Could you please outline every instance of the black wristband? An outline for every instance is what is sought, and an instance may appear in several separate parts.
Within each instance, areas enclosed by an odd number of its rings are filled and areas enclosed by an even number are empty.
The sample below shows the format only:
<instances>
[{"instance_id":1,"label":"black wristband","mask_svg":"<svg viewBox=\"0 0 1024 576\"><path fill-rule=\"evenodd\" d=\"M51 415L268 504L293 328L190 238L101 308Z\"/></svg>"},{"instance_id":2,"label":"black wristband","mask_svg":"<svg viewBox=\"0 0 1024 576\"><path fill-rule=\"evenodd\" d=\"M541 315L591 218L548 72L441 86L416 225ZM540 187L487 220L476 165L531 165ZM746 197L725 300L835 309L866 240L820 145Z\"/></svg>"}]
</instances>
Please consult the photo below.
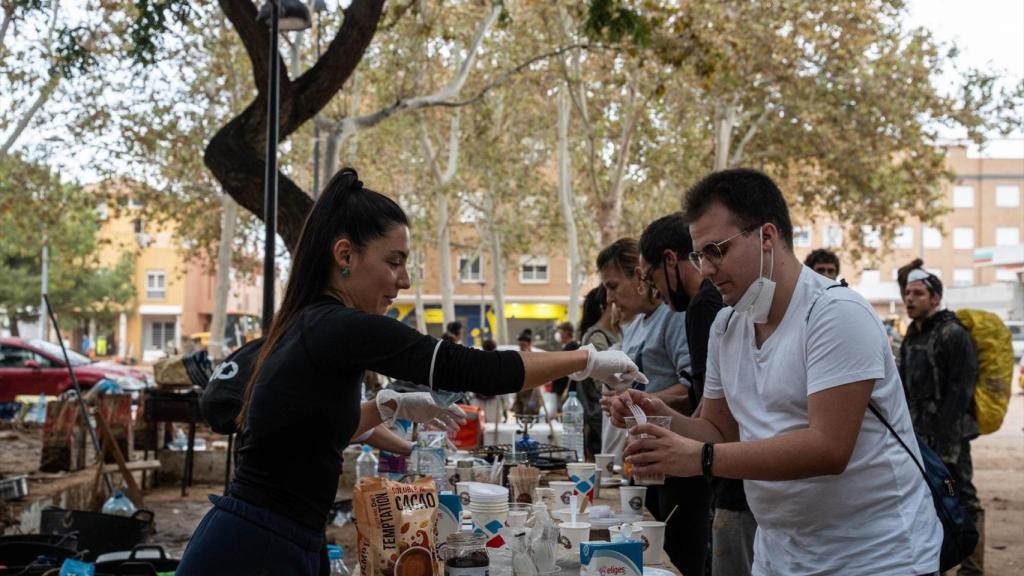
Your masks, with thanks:
<instances>
[{"instance_id":1,"label":"black wristband","mask_svg":"<svg viewBox=\"0 0 1024 576\"><path fill-rule=\"evenodd\" d=\"M712 471L712 467L714 456L714 443L704 443L702 451L702 472L705 478L710 480L713 476Z\"/></svg>"}]
</instances>

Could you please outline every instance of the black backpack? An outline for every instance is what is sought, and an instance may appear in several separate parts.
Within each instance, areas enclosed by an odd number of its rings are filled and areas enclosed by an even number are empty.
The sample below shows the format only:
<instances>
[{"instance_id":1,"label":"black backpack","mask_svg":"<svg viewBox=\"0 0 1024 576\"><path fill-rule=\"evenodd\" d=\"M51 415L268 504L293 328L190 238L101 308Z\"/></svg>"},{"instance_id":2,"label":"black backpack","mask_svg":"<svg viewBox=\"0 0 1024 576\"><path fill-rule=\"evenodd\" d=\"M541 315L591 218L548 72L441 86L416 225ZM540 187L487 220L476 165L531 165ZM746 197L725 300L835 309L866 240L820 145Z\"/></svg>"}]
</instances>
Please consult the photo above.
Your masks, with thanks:
<instances>
[{"instance_id":1,"label":"black backpack","mask_svg":"<svg viewBox=\"0 0 1024 576\"><path fill-rule=\"evenodd\" d=\"M200 409L204 418L214 432L222 434L233 434L238 431L235 420L241 409L244 390L252 375L264 339L260 338L250 341L232 353L214 369L202 394L200 401Z\"/></svg>"}]
</instances>

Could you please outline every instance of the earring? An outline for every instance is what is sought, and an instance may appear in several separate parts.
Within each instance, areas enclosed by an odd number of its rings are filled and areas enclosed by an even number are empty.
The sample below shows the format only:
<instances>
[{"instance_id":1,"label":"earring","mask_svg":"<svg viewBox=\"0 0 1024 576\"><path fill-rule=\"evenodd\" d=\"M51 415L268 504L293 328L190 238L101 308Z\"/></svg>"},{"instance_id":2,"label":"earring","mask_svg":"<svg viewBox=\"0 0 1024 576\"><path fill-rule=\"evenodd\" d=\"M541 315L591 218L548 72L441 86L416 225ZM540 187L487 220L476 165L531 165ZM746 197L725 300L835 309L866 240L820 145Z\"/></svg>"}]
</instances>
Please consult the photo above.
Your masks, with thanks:
<instances>
[{"instance_id":1,"label":"earring","mask_svg":"<svg viewBox=\"0 0 1024 576\"><path fill-rule=\"evenodd\" d=\"M341 269L340 274L343 278L345 278L349 277L350 273L349 267L345 267Z\"/></svg>"}]
</instances>

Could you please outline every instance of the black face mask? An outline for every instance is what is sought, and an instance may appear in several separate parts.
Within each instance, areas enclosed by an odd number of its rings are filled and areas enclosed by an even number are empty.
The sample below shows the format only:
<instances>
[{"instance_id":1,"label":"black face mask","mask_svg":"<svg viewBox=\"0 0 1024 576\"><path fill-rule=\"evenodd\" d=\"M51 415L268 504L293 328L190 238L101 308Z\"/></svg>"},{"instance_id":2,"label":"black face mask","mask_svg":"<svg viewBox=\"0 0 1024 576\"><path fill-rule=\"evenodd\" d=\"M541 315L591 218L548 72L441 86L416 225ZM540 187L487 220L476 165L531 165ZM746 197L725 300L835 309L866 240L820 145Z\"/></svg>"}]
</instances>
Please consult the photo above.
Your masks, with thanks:
<instances>
[{"instance_id":1,"label":"black face mask","mask_svg":"<svg viewBox=\"0 0 1024 576\"><path fill-rule=\"evenodd\" d=\"M678 266L674 267L677 283L677 288L673 289L670 284L668 275L667 264L663 259L663 268L666 280L666 289L671 308L676 312L685 312L690 302L690 297L686 293L683 286L683 281L680 275Z\"/></svg>"}]
</instances>

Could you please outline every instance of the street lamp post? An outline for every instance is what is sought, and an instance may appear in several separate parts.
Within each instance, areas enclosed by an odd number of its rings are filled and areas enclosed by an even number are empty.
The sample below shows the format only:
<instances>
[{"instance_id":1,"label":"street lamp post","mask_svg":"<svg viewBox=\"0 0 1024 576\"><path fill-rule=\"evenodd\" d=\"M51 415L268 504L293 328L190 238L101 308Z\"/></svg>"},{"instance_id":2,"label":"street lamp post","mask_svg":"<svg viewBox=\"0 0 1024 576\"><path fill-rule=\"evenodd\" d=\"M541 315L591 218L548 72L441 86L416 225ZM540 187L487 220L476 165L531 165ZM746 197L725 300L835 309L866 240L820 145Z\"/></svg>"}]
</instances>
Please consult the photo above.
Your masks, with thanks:
<instances>
[{"instance_id":1,"label":"street lamp post","mask_svg":"<svg viewBox=\"0 0 1024 576\"><path fill-rule=\"evenodd\" d=\"M321 140L319 124L314 117L314 138L313 161L313 195L314 199L318 198L320 194L320 148ZM316 60L314 64L319 61L321 54L321 42L322 22L323 14L327 8L325 0L312 0L311 4L316 17L315 40L314 39Z\"/></svg>"},{"instance_id":2,"label":"street lamp post","mask_svg":"<svg viewBox=\"0 0 1024 576\"><path fill-rule=\"evenodd\" d=\"M481 337L481 342L484 340L486 323L485 314L484 289L486 284L482 279L479 284L480 286L479 318Z\"/></svg>"},{"instance_id":3,"label":"street lamp post","mask_svg":"<svg viewBox=\"0 0 1024 576\"><path fill-rule=\"evenodd\" d=\"M279 88L280 58L278 36L280 30L289 31L307 29L312 25L309 10L298 0L269 0L262 5L256 20L265 25L269 23L270 27L269 73L267 95L267 134L264 206L265 240L264 250L262 327L264 334L268 333L274 315L275 285L275 246L277 226L277 196L278 190L277 147L279 124Z\"/></svg>"}]
</instances>

